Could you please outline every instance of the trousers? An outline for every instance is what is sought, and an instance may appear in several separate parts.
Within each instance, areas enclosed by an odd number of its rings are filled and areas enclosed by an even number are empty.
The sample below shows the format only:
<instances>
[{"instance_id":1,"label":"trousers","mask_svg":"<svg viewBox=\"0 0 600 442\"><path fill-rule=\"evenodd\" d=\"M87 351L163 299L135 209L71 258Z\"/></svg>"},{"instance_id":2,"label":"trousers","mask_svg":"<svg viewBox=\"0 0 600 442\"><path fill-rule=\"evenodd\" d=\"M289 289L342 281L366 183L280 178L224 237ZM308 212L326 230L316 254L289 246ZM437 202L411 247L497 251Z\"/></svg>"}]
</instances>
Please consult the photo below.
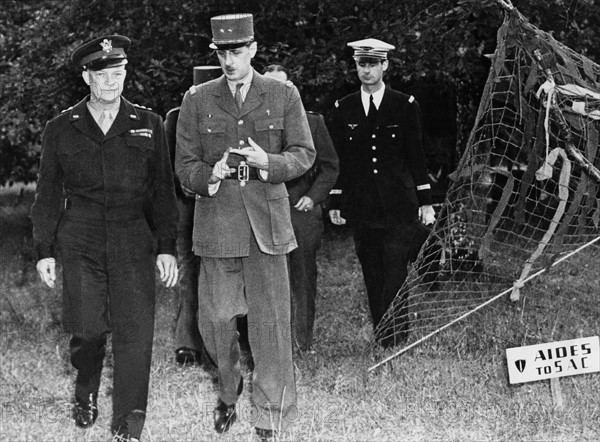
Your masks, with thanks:
<instances>
[{"instance_id":1,"label":"trousers","mask_svg":"<svg viewBox=\"0 0 600 442\"><path fill-rule=\"evenodd\" d=\"M308 350L312 344L317 292L317 254L324 228L322 220L322 209L318 204L312 211L304 212L291 208L291 219L298 246L298 248L289 253L290 280L292 299L292 326L294 342L303 350Z\"/></svg>"},{"instance_id":2,"label":"trousers","mask_svg":"<svg viewBox=\"0 0 600 442\"><path fill-rule=\"evenodd\" d=\"M378 327L384 315L392 303L396 299L395 313L385 328L376 338L384 346L390 346L405 338L409 322L407 304L408 292L399 292L408 274L408 266L413 248L413 231L410 224L399 224L384 228L357 227L354 232L354 239L357 256L361 265L368 299L369 306L374 328Z\"/></svg>"},{"instance_id":3,"label":"trousers","mask_svg":"<svg viewBox=\"0 0 600 442\"><path fill-rule=\"evenodd\" d=\"M146 412L152 350L155 304L155 284L153 242L152 234L143 213L128 213L124 219L109 221L93 211L66 211L57 231L59 258L63 268L63 328L72 334L70 345L71 362L78 371L76 383L76 399L98 392L99 388L107 334L112 332L112 347L114 359L113 386L113 411L112 426L113 432L127 425L131 437L139 438Z\"/></svg>"},{"instance_id":4,"label":"trousers","mask_svg":"<svg viewBox=\"0 0 600 442\"><path fill-rule=\"evenodd\" d=\"M290 311L290 295L286 255L270 255L261 253L255 240L250 242L249 256L238 258L201 258L199 282L199 326L207 351L218 368L219 398L228 405L238 402L237 388L241 377L240 349L238 341L237 318L247 314L248 321L248 338L255 365L252 381L252 391L250 399L252 404L251 422L256 428L283 430L296 416L296 393L291 344Z\"/></svg>"},{"instance_id":5,"label":"trousers","mask_svg":"<svg viewBox=\"0 0 600 442\"><path fill-rule=\"evenodd\" d=\"M175 349L188 348L199 351L205 347L198 328L197 316L198 306L198 279L200 259L192 250L192 236L194 219L195 199L186 197L178 197L177 202L179 213L177 245L180 278L177 286L178 302L175 324Z\"/></svg>"}]
</instances>

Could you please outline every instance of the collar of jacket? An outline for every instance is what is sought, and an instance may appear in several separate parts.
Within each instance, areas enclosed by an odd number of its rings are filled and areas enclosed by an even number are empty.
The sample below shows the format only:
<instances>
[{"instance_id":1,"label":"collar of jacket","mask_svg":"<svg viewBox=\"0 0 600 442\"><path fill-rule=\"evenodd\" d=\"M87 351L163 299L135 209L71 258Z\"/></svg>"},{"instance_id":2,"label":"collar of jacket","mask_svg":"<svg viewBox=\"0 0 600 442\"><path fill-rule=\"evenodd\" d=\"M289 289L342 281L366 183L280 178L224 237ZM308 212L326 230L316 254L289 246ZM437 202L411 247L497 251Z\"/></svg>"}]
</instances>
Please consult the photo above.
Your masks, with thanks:
<instances>
[{"instance_id":1,"label":"collar of jacket","mask_svg":"<svg viewBox=\"0 0 600 442\"><path fill-rule=\"evenodd\" d=\"M140 117L138 109L121 95L121 103L113 124L108 132L105 136L100 129L95 123L93 118L88 109L86 104L90 97L89 94L69 111L69 120L78 130L91 136L99 142L106 139L116 136L130 129L133 123L139 121Z\"/></svg>"},{"instance_id":2,"label":"collar of jacket","mask_svg":"<svg viewBox=\"0 0 600 442\"><path fill-rule=\"evenodd\" d=\"M252 111L264 101L264 96L267 92L266 80L264 76L253 70L253 75L252 82L249 89L243 104L241 111L237 109L226 78L224 75L214 85L211 92L215 97L218 97L217 101L223 110L237 118L240 118Z\"/></svg>"}]
</instances>

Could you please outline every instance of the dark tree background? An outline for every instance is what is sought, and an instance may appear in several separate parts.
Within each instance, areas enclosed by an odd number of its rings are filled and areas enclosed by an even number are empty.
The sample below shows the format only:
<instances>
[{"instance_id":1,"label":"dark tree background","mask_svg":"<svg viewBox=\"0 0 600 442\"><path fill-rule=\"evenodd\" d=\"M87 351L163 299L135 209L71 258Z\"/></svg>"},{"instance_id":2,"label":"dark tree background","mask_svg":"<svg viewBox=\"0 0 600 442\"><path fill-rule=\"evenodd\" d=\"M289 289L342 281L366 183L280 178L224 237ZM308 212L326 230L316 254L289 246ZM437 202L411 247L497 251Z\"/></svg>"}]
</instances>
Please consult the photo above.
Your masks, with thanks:
<instances>
[{"instance_id":1,"label":"dark tree background","mask_svg":"<svg viewBox=\"0 0 600 442\"><path fill-rule=\"evenodd\" d=\"M163 116L170 109L179 105L184 93L192 83L192 66L219 64L210 48L210 16L233 12L252 12L255 18L255 36L260 48L253 65L260 71L270 63L285 64L291 71L293 80L299 88L306 108L328 115L334 101L359 86L347 41L375 37L396 45L385 81L416 96L424 108L426 128L430 133L454 131L459 152L472 123L489 66L486 55L494 52L496 32L502 20L502 10L494 0L311 0L292 2L285 0L210 0L206 1L192 0L3 0L0 14L0 184L35 181L41 137L46 121L80 100L88 91L78 69L69 60L70 53L84 41L102 34L115 33L126 35L132 39L125 94L128 99L152 108ZM555 38L595 61L600 62L600 6L592 0L513 0L513 4L535 25L554 34Z\"/></svg>"}]
</instances>

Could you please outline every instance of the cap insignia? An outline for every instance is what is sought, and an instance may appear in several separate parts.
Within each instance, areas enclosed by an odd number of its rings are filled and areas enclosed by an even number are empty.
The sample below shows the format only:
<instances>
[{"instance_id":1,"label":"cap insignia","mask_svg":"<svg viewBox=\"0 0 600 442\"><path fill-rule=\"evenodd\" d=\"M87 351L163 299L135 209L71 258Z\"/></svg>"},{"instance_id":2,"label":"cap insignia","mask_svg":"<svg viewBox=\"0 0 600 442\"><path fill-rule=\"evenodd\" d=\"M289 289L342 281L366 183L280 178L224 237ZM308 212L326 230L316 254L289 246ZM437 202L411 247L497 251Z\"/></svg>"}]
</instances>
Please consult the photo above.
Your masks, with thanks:
<instances>
[{"instance_id":1,"label":"cap insignia","mask_svg":"<svg viewBox=\"0 0 600 442\"><path fill-rule=\"evenodd\" d=\"M108 53L112 51L112 41L107 39L105 39L100 43L99 43L101 46L103 51Z\"/></svg>"}]
</instances>

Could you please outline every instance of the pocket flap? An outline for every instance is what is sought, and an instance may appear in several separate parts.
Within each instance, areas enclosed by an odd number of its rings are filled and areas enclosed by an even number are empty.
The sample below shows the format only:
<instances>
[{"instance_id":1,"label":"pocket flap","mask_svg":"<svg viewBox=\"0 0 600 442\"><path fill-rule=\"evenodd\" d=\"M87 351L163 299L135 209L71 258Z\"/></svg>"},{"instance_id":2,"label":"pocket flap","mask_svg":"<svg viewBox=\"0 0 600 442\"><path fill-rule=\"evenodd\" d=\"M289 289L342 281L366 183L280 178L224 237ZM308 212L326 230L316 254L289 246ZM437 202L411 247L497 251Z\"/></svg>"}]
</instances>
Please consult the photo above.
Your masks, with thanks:
<instances>
[{"instance_id":1,"label":"pocket flap","mask_svg":"<svg viewBox=\"0 0 600 442\"><path fill-rule=\"evenodd\" d=\"M260 120L255 121L255 127L256 131L280 130L284 130L284 122L283 118L279 117L280 118L275 118Z\"/></svg>"},{"instance_id":2,"label":"pocket flap","mask_svg":"<svg viewBox=\"0 0 600 442\"><path fill-rule=\"evenodd\" d=\"M140 136L131 136L131 135L126 138L127 145L130 146L135 147L143 151L154 150L154 144L151 138Z\"/></svg>"},{"instance_id":3,"label":"pocket flap","mask_svg":"<svg viewBox=\"0 0 600 442\"><path fill-rule=\"evenodd\" d=\"M226 129L226 121L213 120L215 121L201 121L199 127L200 133L205 134L224 133Z\"/></svg>"}]
</instances>

